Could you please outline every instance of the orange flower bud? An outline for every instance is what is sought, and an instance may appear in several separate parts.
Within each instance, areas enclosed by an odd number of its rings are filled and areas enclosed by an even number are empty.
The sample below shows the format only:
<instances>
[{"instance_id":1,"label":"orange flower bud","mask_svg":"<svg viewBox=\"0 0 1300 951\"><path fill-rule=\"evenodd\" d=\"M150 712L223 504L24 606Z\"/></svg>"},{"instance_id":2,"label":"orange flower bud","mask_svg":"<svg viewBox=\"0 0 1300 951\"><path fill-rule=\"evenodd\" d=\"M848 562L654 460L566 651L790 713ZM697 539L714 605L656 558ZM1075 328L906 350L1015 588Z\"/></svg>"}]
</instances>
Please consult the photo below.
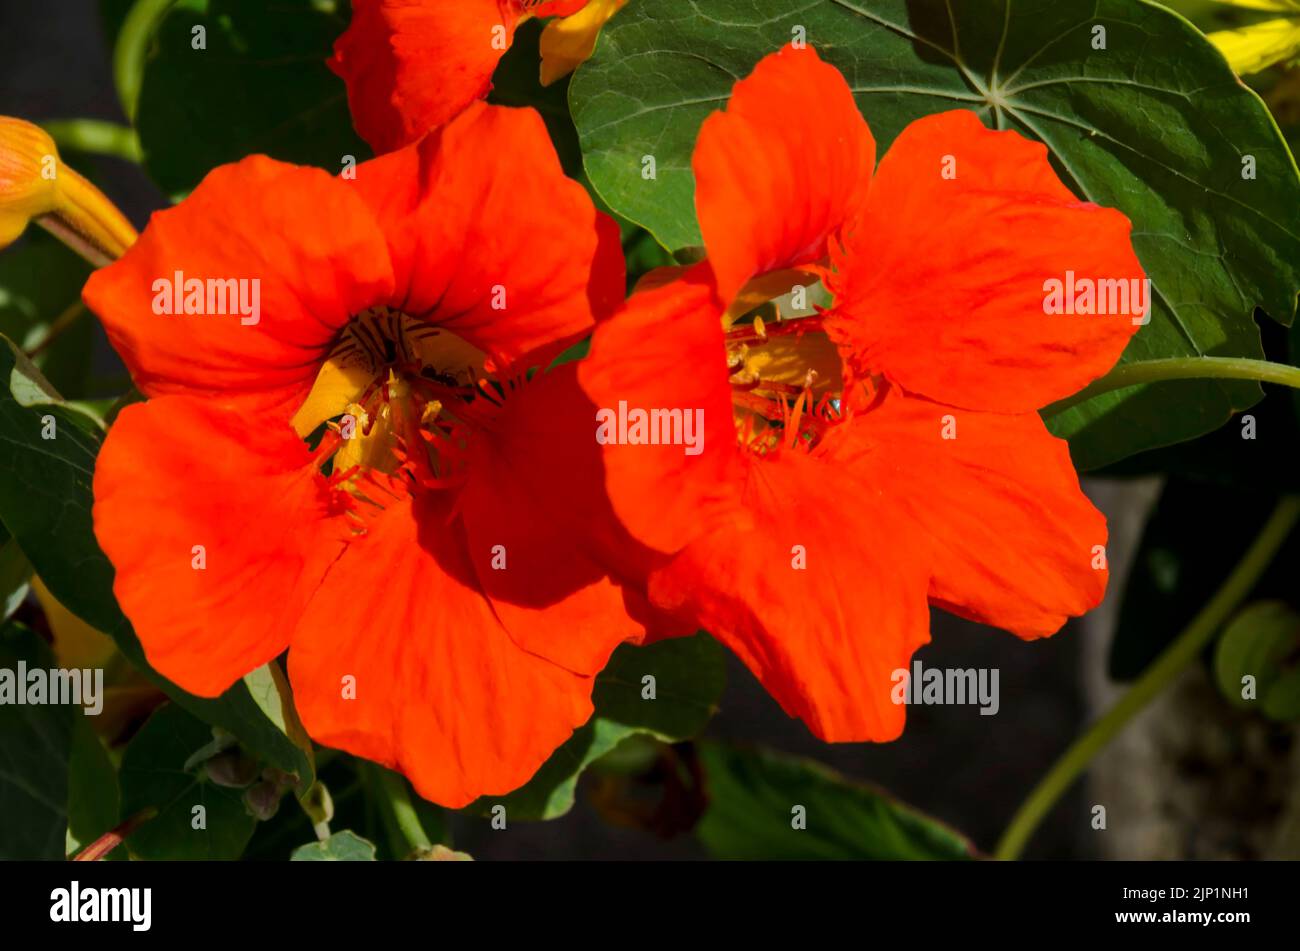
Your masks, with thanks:
<instances>
[{"instance_id":1,"label":"orange flower bud","mask_svg":"<svg viewBox=\"0 0 1300 951\"><path fill-rule=\"evenodd\" d=\"M57 150L52 140L42 129L25 121L0 116L0 248L7 246L20 236L32 218L52 212L57 206Z\"/></svg>"},{"instance_id":2,"label":"orange flower bud","mask_svg":"<svg viewBox=\"0 0 1300 951\"><path fill-rule=\"evenodd\" d=\"M20 237L30 221L35 220L97 266L105 265L121 256L138 236L129 221L97 188L62 162L52 139L43 129L23 120L0 116L0 250Z\"/></svg>"}]
</instances>

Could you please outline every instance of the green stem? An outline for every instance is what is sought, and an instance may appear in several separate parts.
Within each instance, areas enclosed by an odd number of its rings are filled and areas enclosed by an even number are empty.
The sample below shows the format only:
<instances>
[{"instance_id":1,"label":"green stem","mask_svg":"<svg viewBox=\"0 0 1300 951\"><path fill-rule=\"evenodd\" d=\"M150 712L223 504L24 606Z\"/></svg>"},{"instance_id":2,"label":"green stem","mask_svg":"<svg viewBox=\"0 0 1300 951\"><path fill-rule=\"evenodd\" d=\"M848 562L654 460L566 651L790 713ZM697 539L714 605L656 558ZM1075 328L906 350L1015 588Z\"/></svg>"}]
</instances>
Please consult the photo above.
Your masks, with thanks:
<instances>
[{"instance_id":1,"label":"green stem","mask_svg":"<svg viewBox=\"0 0 1300 951\"><path fill-rule=\"evenodd\" d=\"M383 798L387 806L396 829L409 847L409 852L413 852L430 849L432 845L419 819L407 789L406 782L400 775L381 767L376 767L375 771L378 775Z\"/></svg>"},{"instance_id":2,"label":"green stem","mask_svg":"<svg viewBox=\"0 0 1300 951\"><path fill-rule=\"evenodd\" d=\"M141 145L133 129L117 123L92 119L70 119L45 121L42 126L62 152L78 152L105 155L136 163L142 159Z\"/></svg>"},{"instance_id":3,"label":"green stem","mask_svg":"<svg viewBox=\"0 0 1300 951\"><path fill-rule=\"evenodd\" d=\"M1104 393L1153 382L1200 379L1231 379L1273 383L1300 389L1300 368L1261 360L1225 357L1188 357L1162 359L1130 364L1122 364L1075 395L1052 404L1043 410L1043 415L1049 418Z\"/></svg>"},{"instance_id":4,"label":"green stem","mask_svg":"<svg viewBox=\"0 0 1300 951\"><path fill-rule=\"evenodd\" d=\"M156 26L176 0L136 0L123 22L113 50L113 75L120 102L128 119L134 124L137 103L143 79L144 62L148 44Z\"/></svg>"},{"instance_id":5,"label":"green stem","mask_svg":"<svg viewBox=\"0 0 1300 951\"><path fill-rule=\"evenodd\" d=\"M1228 578L1196 617L1158 657L1126 694L1067 749L1027 798L1009 824L995 850L996 859L1017 859L1038 824L1094 758L1125 725L1195 660L1241 602L1246 598L1300 518L1300 497L1282 497L1259 534Z\"/></svg>"},{"instance_id":6,"label":"green stem","mask_svg":"<svg viewBox=\"0 0 1300 951\"><path fill-rule=\"evenodd\" d=\"M71 304L53 320L45 334L37 344L26 354L29 359L34 359L48 349L60 336L74 325L83 314L87 313L84 303L79 299Z\"/></svg>"}]
</instances>

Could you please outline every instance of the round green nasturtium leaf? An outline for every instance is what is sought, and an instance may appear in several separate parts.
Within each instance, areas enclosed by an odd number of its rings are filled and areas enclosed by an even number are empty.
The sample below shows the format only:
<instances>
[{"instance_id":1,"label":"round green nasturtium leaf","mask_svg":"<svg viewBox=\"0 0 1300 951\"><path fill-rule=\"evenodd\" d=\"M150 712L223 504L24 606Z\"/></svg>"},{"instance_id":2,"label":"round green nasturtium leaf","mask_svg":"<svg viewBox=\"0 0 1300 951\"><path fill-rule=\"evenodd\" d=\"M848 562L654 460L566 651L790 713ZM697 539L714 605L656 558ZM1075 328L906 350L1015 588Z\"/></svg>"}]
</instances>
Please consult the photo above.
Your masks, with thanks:
<instances>
[{"instance_id":1,"label":"round green nasturtium leaf","mask_svg":"<svg viewBox=\"0 0 1300 951\"><path fill-rule=\"evenodd\" d=\"M376 848L372 843L350 831L345 830L330 835L327 839L298 847L291 855L291 861L376 861Z\"/></svg>"},{"instance_id":2,"label":"round green nasturtium leaf","mask_svg":"<svg viewBox=\"0 0 1300 951\"><path fill-rule=\"evenodd\" d=\"M173 703L157 709L127 746L120 769L121 815L129 818L150 807L158 811L125 840L130 853L137 858L153 860L233 860L240 857L252 836L257 821L245 808L241 790L218 785L207 778L201 763L187 766L194 754L212 742L212 728Z\"/></svg>"},{"instance_id":3,"label":"round green nasturtium leaf","mask_svg":"<svg viewBox=\"0 0 1300 951\"><path fill-rule=\"evenodd\" d=\"M850 781L816 762L767 751L708 742L700 746L709 806L695 832L715 857L734 860L963 860L975 857L972 843L946 826L897 801L876 788Z\"/></svg>"},{"instance_id":4,"label":"round green nasturtium leaf","mask_svg":"<svg viewBox=\"0 0 1300 951\"><path fill-rule=\"evenodd\" d=\"M1261 601L1245 607L1229 623L1218 641L1214 663L1215 677L1221 692L1228 701L1239 708L1257 710L1272 719L1285 721L1300 719L1300 613L1281 601Z\"/></svg>"},{"instance_id":5,"label":"round green nasturtium leaf","mask_svg":"<svg viewBox=\"0 0 1300 951\"><path fill-rule=\"evenodd\" d=\"M692 150L703 119L726 105L734 82L748 75L762 57L801 37L843 73L883 153L906 124L929 113L972 109L986 124L1045 142L1060 177L1079 197L1123 211L1133 222L1133 244L1153 284L1153 314L1123 355L1123 363L1205 355L1262 358L1255 308L1288 325L1294 316L1300 279L1300 173L1274 121L1259 97L1236 78L1220 54L1185 19L1148 0L814 0L793 6L785 0L716 0L686 5L678 0L636 0L605 25L593 58L577 71L570 88L570 102L591 184L615 212L647 228L671 251L701 243L693 202ZM1078 467L1094 468L1143 450L1190 439L1216 428L1263 394L1252 382L1196 380L1140 386L1100 395L1051 417L1051 430L1069 440ZM646 157L654 158L655 177L644 176ZM933 228L944 228L943 209L935 209ZM797 214L799 195L790 195L792 214Z\"/></svg>"}]
</instances>

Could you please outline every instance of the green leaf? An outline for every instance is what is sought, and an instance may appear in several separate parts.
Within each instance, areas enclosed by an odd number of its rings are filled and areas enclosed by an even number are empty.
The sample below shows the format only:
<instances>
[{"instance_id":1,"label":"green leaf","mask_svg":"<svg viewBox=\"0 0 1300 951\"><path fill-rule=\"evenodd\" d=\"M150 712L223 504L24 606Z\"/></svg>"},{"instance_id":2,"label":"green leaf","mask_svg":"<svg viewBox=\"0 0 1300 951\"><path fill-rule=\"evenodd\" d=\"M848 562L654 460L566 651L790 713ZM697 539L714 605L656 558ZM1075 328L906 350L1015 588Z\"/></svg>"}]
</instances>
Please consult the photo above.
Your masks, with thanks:
<instances>
[{"instance_id":1,"label":"green leaf","mask_svg":"<svg viewBox=\"0 0 1300 951\"><path fill-rule=\"evenodd\" d=\"M67 854L74 854L117 826L119 819L120 793L116 771L105 747L84 716L75 718L68 764L69 788L68 793Z\"/></svg>"},{"instance_id":2,"label":"green leaf","mask_svg":"<svg viewBox=\"0 0 1300 951\"><path fill-rule=\"evenodd\" d=\"M352 130L344 83L325 66L335 40L348 25L344 13L312 0L282 0L270 6L262 0L181 0L159 25L145 69L136 118L148 173L166 193L189 192L212 168L257 153L285 161L318 166L333 172L342 171L344 155L362 159L369 151ZM193 48L199 26L206 32L206 49Z\"/></svg>"},{"instance_id":3,"label":"green leaf","mask_svg":"<svg viewBox=\"0 0 1300 951\"><path fill-rule=\"evenodd\" d=\"M122 615L112 593L113 568L95 540L92 517L94 464L103 438L98 422L58 401L57 394L11 342L0 336L0 379L10 384L0 389L0 519L19 544L32 566L58 600L81 619L111 636L125 656L179 703L208 722L219 725L238 736L249 749L276 766L309 782L313 774L310 746L301 730L285 733L289 720L269 718L267 713L289 704L286 684L264 671L250 675L264 708L251 692L249 682L239 682L217 699L198 698L183 691L152 670L128 621ZM281 693L278 703L272 703L266 689L269 682Z\"/></svg>"},{"instance_id":4,"label":"green leaf","mask_svg":"<svg viewBox=\"0 0 1300 951\"><path fill-rule=\"evenodd\" d=\"M7 698L0 706L0 860L61 860L65 858L65 833L68 823L68 759L75 717L85 717L76 707L50 704L20 705ZM55 661L42 639L27 627L11 622L0 629L0 669L16 680L19 661L30 669L51 670ZM25 691L26 684L14 683L15 689Z\"/></svg>"},{"instance_id":5,"label":"green leaf","mask_svg":"<svg viewBox=\"0 0 1300 951\"><path fill-rule=\"evenodd\" d=\"M155 711L128 745L121 764L122 815L133 816L149 807L159 810L125 840L131 855L142 859L167 860L234 860L241 856L252 835L257 821L246 811L240 790L222 787L208 780L201 765L185 769L190 757L212 740L211 728L175 704L167 704Z\"/></svg>"},{"instance_id":6,"label":"green leaf","mask_svg":"<svg viewBox=\"0 0 1300 951\"><path fill-rule=\"evenodd\" d=\"M80 290L92 269L82 259L41 228L29 228L22 241L0 253L0 327L5 335L23 348L33 348L43 343L53 323L62 318L76 321L36 357L36 364L60 391L77 396L84 396L86 383L91 376L94 323L80 302Z\"/></svg>"},{"instance_id":7,"label":"green leaf","mask_svg":"<svg viewBox=\"0 0 1300 951\"><path fill-rule=\"evenodd\" d=\"M0 522L0 624L8 620L22 603L28 593L31 567L17 542L9 536L7 530Z\"/></svg>"},{"instance_id":8,"label":"green leaf","mask_svg":"<svg viewBox=\"0 0 1300 951\"><path fill-rule=\"evenodd\" d=\"M577 779L588 766L629 737L642 733L670 743L697 735L711 717L725 685L725 660L721 646L704 632L690 637L666 640L644 647L625 645L616 650L604 671L597 677L593 694L594 716L549 758L529 783L505 797L484 797L467 807L469 811L486 815L494 805L505 805L508 819L542 820L560 817L573 808ZM650 690L644 678L653 677L654 699L642 699Z\"/></svg>"},{"instance_id":9,"label":"green leaf","mask_svg":"<svg viewBox=\"0 0 1300 951\"><path fill-rule=\"evenodd\" d=\"M974 847L958 833L869 786L850 781L815 762L766 751L735 748L711 742L700 747L710 805L695 832L709 850L718 858L740 860L962 860L974 857ZM801 817L805 827L796 829Z\"/></svg>"},{"instance_id":10,"label":"green leaf","mask_svg":"<svg viewBox=\"0 0 1300 951\"><path fill-rule=\"evenodd\" d=\"M792 11L786 0L719 0L687 9L675 0L637 0L605 26L594 57L576 73L569 100L592 184L616 212L644 226L671 250L701 243L693 208L692 148L702 119L725 105L734 82L748 74L761 57L790 42L794 26L806 28L808 42L843 72L883 152L909 121L953 108L973 109L986 123L1044 141L1063 180L1083 198L1124 211L1134 223L1133 243L1153 283L1154 313L1123 356L1123 362L1201 355L1262 357L1253 314L1257 305L1284 324L1293 319L1300 282L1300 229L1292 210L1300 206L1300 174L1270 114L1256 95L1238 82L1217 51L1185 20L1147 0L995 0L969 4L934 0L815 0ZM1147 385L1100 395L1051 419L1052 431L1069 439L1076 464L1086 469L1208 432L1260 398L1261 388L1250 382L1190 381ZM642 178L642 156L656 157L657 179ZM1244 154L1255 157L1256 179L1243 179ZM1095 25L1106 28L1106 50L1093 49Z\"/></svg>"},{"instance_id":11,"label":"green leaf","mask_svg":"<svg viewBox=\"0 0 1300 951\"><path fill-rule=\"evenodd\" d=\"M333 834L325 840L304 845L294 850L291 856L291 861L376 861L376 850L373 844L350 831L345 830Z\"/></svg>"},{"instance_id":12,"label":"green leaf","mask_svg":"<svg viewBox=\"0 0 1300 951\"><path fill-rule=\"evenodd\" d=\"M278 663L273 661L247 674L243 679L243 685L264 720L274 726L276 735L286 737L300 750L310 763L313 759L313 749L311 741L298 715L294 705L290 686ZM299 774L309 778L314 773L314 766L308 774ZM260 722L255 718L249 718L254 722Z\"/></svg>"},{"instance_id":13,"label":"green leaf","mask_svg":"<svg viewBox=\"0 0 1300 951\"><path fill-rule=\"evenodd\" d=\"M1300 613L1287 604L1277 601L1262 601L1250 605L1240 611L1226 627L1216 647L1214 668L1216 681L1223 696L1235 706L1245 709L1256 709L1273 719L1290 720L1300 718ZM1246 677L1251 677L1254 685L1253 697L1244 697Z\"/></svg>"},{"instance_id":14,"label":"green leaf","mask_svg":"<svg viewBox=\"0 0 1300 951\"><path fill-rule=\"evenodd\" d=\"M57 598L84 620L102 630L109 630L121 619L111 593L112 569L92 536L91 521L93 467L101 439L85 416L59 402L48 384L12 342L0 336L0 380L7 384L0 388L0 519L21 546L30 563Z\"/></svg>"}]
</instances>

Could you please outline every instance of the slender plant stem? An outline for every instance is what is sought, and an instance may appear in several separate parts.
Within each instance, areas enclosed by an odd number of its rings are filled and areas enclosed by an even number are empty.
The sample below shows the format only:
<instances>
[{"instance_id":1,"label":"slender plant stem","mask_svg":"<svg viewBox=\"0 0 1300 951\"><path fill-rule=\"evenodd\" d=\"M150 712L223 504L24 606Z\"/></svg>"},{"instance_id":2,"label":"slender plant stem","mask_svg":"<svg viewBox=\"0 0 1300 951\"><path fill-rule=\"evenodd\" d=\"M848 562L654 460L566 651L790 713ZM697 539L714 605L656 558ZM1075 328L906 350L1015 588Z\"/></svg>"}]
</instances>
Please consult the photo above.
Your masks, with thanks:
<instances>
[{"instance_id":1,"label":"slender plant stem","mask_svg":"<svg viewBox=\"0 0 1300 951\"><path fill-rule=\"evenodd\" d=\"M1155 660L1126 694L1067 749L1027 798L1009 824L995 850L995 859L1017 859L1039 823L1099 752L1200 654L1251 590L1300 518L1300 497L1287 496L1281 499L1262 529L1231 574L1197 616Z\"/></svg>"},{"instance_id":2,"label":"slender plant stem","mask_svg":"<svg viewBox=\"0 0 1300 951\"><path fill-rule=\"evenodd\" d=\"M1245 380L1280 384L1300 389L1300 368L1263 360L1223 357L1189 357L1162 359L1130 364L1122 364L1075 395L1050 405L1043 410L1043 415L1049 418L1104 393L1153 382L1199 379L1224 379Z\"/></svg>"},{"instance_id":3,"label":"slender plant stem","mask_svg":"<svg viewBox=\"0 0 1300 951\"><path fill-rule=\"evenodd\" d=\"M34 359L45 351L64 333L72 327L87 310L83 302L79 299L71 304L51 322L47 331L40 341L26 354L29 359Z\"/></svg>"},{"instance_id":4,"label":"slender plant stem","mask_svg":"<svg viewBox=\"0 0 1300 951\"><path fill-rule=\"evenodd\" d=\"M376 768L384 800L389 810L396 828L412 852L430 849L432 844L419 819L409 794L404 780L398 774L383 768Z\"/></svg>"},{"instance_id":5,"label":"slender plant stem","mask_svg":"<svg viewBox=\"0 0 1300 951\"><path fill-rule=\"evenodd\" d=\"M149 41L158 23L177 0L136 0L121 25L113 52L113 76L119 99L127 118L133 123L143 78L145 56Z\"/></svg>"},{"instance_id":6,"label":"slender plant stem","mask_svg":"<svg viewBox=\"0 0 1300 951\"><path fill-rule=\"evenodd\" d=\"M71 860L76 861L99 861L104 859L133 832L144 823L158 815L157 807L150 806L132 816L88 845Z\"/></svg>"}]
</instances>

